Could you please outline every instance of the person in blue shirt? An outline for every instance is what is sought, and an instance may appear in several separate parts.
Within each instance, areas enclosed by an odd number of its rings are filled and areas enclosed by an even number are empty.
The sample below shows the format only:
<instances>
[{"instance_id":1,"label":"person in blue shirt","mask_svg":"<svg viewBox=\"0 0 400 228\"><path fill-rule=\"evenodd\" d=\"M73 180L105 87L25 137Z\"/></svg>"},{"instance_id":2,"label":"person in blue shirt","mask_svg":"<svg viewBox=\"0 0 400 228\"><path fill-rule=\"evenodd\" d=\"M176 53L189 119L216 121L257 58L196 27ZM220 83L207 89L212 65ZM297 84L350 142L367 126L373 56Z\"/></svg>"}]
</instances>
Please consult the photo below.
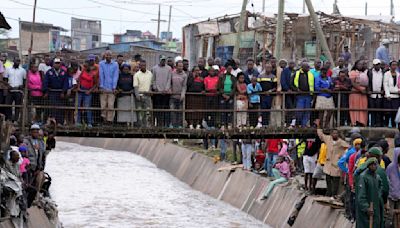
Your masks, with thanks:
<instances>
[{"instance_id":1,"label":"person in blue shirt","mask_svg":"<svg viewBox=\"0 0 400 228\"><path fill-rule=\"evenodd\" d=\"M245 82L248 86L251 82L251 80L254 76L256 79L259 75L260 74L258 70L254 66L254 60L250 58L248 59L247 60L247 69L243 72L245 76Z\"/></svg>"},{"instance_id":2,"label":"person in blue shirt","mask_svg":"<svg viewBox=\"0 0 400 228\"><path fill-rule=\"evenodd\" d=\"M320 59L316 59L314 63L314 68L309 71L314 75L314 77L315 79L319 77L320 75L320 74L322 63Z\"/></svg>"},{"instance_id":3,"label":"person in blue shirt","mask_svg":"<svg viewBox=\"0 0 400 228\"><path fill-rule=\"evenodd\" d=\"M283 69L282 74L281 72L281 77L280 81L283 93L284 92L290 92L292 91L291 86L293 79L294 81L294 76L296 72L295 68L296 66L295 62L292 60L290 60L287 67ZM288 109L294 109L296 106L295 95L291 94L286 94L285 97L285 108ZM286 124L290 124L292 127L295 123L295 112L289 112L286 112L286 115L285 120Z\"/></svg>"},{"instance_id":4,"label":"person in blue shirt","mask_svg":"<svg viewBox=\"0 0 400 228\"><path fill-rule=\"evenodd\" d=\"M101 115L104 121L109 124L113 122L115 114L115 111L111 110L111 111L105 109L114 109L115 97L116 89L119 77L119 68L118 63L112 60L112 55L111 51L105 51L105 60L101 61L99 65L99 75L100 93L101 91L100 98L100 102L102 111Z\"/></svg>"},{"instance_id":5,"label":"person in blue shirt","mask_svg":"<svg viewBox=\"0 0 400 228\"><path fill-rule=\"evenodd\" d=\"M319 114L320 126L327 128L329 127L330 121L333 111L335 107L332 94L331 92L333 88L333 84L330 77L327 76L327 71L329 71L325 68L321 68L320 74L315 80L315 91L319 92L317 95L316 103L315 105L315 109L319 110Z\"/></svg>"},{"instance_id":6,"label":"person in blue shirt","mask_svg":"<svg viewBox=\"0 0 400 228\"><path fill-rule=\"evenodd\" d=\"M387 39L383 39L381 45L377 48L376 53L376 57L374 58L381 60L383 66L388 65L390 62L389 47L390 41Z\"/></svg>"},{"instance_id":7,"label":"person in blue shirt","mask_svg":"<svg viewBox=\"0 0 400 228\"><path fill-rule=\"evenodd\" d=\"M43 88L44 98L49 98L49 105L54 107L61 106L65 106L65 102L64 87L67 74L61 67L61 61L58 57L54 59L53 67L46 72L43 82ZM54 118L59 126L63 124L64 120L64 110L61 109L51 108L49 113L52 118Z\"/></svg>"},{"instance_id":8,"label":"person in blue shirt","mask_svg":"<svg viewBox=\"0 0 400 228\"><path fill-rule=\"evenodd\" d=\"M348 149L342 156L338 161L337 164L340 169L341 170L345 173L347 174L348 172L348 164L350 157L350 156L359 151L361 147L362 139L360 138L358 138L353 140L353 146L349 148Z\"/></svg>"},{"instance_id":9,"label":"person in blue shirt","mask_svg":"<svg viewBox=\"0 0 400 228\"><path fill-rule=\"evenodd\" d=\"M260 108L260 95L257 93L262 92L262 88L260 84L260 83L257 82L257 78L252 76L251 83L247 85L247 92L249 95L249 109L252 110L259 110ZM249 115L249 120L250 126L251 126L255 127L257 124L257 120L260 115L260 113L256 112L250 112Z\"/></svg>"}]
</instances>

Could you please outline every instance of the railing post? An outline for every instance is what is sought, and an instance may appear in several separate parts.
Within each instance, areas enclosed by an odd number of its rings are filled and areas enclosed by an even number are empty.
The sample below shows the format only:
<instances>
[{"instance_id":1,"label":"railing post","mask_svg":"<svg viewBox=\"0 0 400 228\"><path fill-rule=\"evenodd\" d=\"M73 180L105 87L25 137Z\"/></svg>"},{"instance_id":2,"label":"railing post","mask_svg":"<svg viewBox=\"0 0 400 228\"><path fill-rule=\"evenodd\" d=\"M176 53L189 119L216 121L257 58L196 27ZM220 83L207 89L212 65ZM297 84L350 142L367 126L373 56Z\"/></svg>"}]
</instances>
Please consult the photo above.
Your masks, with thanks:
<instances>
[{"instance_id":1,"label":"railing post","mask_svg":"<svg viewBox=\"0 0 400 228\"><path fill-rule=\"evenodd\" d=\"M186 115L186 106L185 108L186 104L186 96L185 96L182 101L181 103L182 109L182 127L185 127Z\"/></svg>"},{"instance_id":2,"label":"railing post","mask_svg":"<svg viewBox=\"0 0 400 228\"><path fill-rule=\"evenodd\" d=\"M342 92L338 91L338 96L337 103L338 101L337 108L337 127L340 127L340 120L341 116L340 111L341 113L341 93Z\"/></svg>"},{"instance_id":3,"label":"railing post","mask_svg":"<svg viewBox=\"0 0 400 228\"><path fill-rule=\"evenodd\" d=\"M286 92L283 92L282 95L281 111L282 116L281 121L281 127L284 127L286 122L286 108L285 104L286 100Z\"/></svg>"},{"instance_id":4,"label":"railing post","mask_svg":"<svg viewBox=\"0 0 400 228\"><path fill-rule=\"evenodd\" d=\"M28 115L28 107L27 109L28 103L28 80L26 80L25 83L23 94L23 98L21 112L21 124L22 132L25 136L27 132L26 126ZM19 118L19 117L20 116L16 117ZM12 107L11 108L12 110Z\"/></svg>"},{"instance_id":5,"label":"railing post","mask_svg":"<svg viewBox=\"0 0 400 228\"><path fill-rule=\"evenodd\" d=\"M237 111L238 113L237 106L237 97L235 93L233 100L234 104L233 105L234 109L233 116L233 121L232 126L233 128L236 127L237 119Z\"/></svg>"},{"instance_id":6,"label":"railing post","mask_svg":"<svg viewBox=\"0 0 400 228\"><path fill-rule=\"evenodd\" d=\"M131 127L133 127L134 123L134 117L133 119L134 115L134 110L133 112L134 108L134 94L132 90L130 95L131 107L131 111L130 109L131 113Z\"/></svg>"},{"instance_id":7,"label":"railing post","mask_svg":"<svg viewBox=\"0 0 400 228\"><path fill-rule=\"evenodd\" d=\"M79 109L78 111L79 101L78 102L79 95L79 91L78 89L75 93L75 107L74 116L74 120L75 124L81 124L77 122L78 120L78 115Z\"/></svg>"}]
</instances>

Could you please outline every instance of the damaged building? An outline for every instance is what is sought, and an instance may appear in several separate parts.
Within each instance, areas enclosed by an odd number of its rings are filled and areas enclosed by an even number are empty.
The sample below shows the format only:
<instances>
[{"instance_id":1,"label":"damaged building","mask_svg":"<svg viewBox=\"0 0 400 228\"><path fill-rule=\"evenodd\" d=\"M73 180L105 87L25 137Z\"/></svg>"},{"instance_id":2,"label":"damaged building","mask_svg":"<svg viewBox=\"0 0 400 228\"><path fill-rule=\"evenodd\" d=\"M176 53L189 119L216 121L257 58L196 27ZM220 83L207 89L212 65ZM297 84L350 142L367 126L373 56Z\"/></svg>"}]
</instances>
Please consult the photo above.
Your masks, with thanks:
<instances>
[{"instance_id":1,"label":"damaged building","mask_svg":"<svg viewBox=\"0 0 400 228\"><path fill-rule=\"evenodd\" d=\"M361 57L369 59L373 59L375 55L375 50L379 46L382 39L386 38L391 41L389 50L393 58L399 59L399 53L400 25L388 20L382 20L377 17L359 18L361 17L348 17L337 15L329 15L322 12L317 12L318 17L329 47L332 57L336 60L342 51L344 46L348 45L353 57L353 61ZM228 15L192 24L186 25L183 29L183 42L182 53L192 63L196 62L198 57L209 57L207 56L220 57L224 62L233 56L239 26L240 14ZM303 58L307 58L311 61L319 57L322 53L316 33L315 28L310 15L303 15L295 13L285 13L282 57L286 59L292 59L299 60ZM261 57L263 52L267 53L274 53L275 39L275 33L277 21L276 15L268 16L247 12L245 19L245 25L240 37L238 57L243 65L246 59L250 57L254 58Z\"/></svg>"}]
</instances>

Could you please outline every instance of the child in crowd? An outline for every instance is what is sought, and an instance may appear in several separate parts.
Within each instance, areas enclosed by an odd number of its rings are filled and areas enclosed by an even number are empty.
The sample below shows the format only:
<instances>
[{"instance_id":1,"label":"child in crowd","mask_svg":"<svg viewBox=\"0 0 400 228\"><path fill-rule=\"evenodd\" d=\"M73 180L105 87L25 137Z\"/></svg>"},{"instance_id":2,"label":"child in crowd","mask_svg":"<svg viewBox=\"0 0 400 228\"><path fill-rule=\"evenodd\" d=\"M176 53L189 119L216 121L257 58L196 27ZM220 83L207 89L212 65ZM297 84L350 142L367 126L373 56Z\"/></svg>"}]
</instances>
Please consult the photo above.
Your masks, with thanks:
<instances>
[{"instance_id":1,"label":"child in crowd","mask_svg":"<svg viewBox=\"0 0 400 228\"><path fill-rule=\"evenodd\" d=\"M30 165L30 161L28 157L27 147L25 145L21 145L19 148L19 151L22 157L22 162L19 167L21 175L25 183L29 182L28 181L28 174L27 170L29 165Z\"/></svg>"},{"instance_id":2,"label":"child in crowd","mask_svg":"<svg viewBox=\"0 0 400 228\"><path fill-rule=\"evenodd\" d=\"M282 183L287 182L291 174L290 173L290 166L288 162L285 158L284 156L279 155L277 159L277 161L273 167L272 172L275 179L275 180L269 183L262 197L262 200L267 199L270 194L275 186L276 185Z\"/></svg>"},{"instance_id":3,"label":"child in crowd","mask_svg":"<svg viewBox=\"0 0 400 228\"><path fill-rule=\"evenodd\" d=\"M261 87L260 83L257 82L257 78L255 77L254 76L251 80L251 82L247 87L247 92L249 95L249 107L247 107L251 110L256 110L260 109L260 96L258 93L262 91L262 87ZM250 126L255 127L257 124L257 122L258 116L261 115L257 112L250 112L249 115L249 120Z\"/></svg>"}]
</instances>

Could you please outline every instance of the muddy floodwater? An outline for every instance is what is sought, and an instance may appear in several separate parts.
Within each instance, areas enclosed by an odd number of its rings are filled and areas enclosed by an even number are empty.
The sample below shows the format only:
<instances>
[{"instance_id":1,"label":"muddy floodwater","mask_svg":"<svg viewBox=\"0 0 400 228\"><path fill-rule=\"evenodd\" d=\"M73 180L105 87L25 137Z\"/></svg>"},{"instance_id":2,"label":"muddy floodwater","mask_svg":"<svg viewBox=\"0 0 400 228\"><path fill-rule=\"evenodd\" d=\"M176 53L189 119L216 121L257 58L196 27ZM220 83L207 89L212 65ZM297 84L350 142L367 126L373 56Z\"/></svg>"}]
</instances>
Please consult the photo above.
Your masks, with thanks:
<instances>
[{"instance_id":1,"label":"muddy floodwater","mask_svg":"<svg viewBox=\"0 0 400 228\"><path fill-rule=\"evenodd\" d=\"M83 146L76 144L57 142L57 148L49 154L47 159L46 170L52 177L51 195L58 205L60 219L66 228L87 227L186 227L268 227L245 213L227 204L192 189L168 173L157 168L154 164L135 154L127 152L115 151Z\"/></svg>"}]
</instances>

